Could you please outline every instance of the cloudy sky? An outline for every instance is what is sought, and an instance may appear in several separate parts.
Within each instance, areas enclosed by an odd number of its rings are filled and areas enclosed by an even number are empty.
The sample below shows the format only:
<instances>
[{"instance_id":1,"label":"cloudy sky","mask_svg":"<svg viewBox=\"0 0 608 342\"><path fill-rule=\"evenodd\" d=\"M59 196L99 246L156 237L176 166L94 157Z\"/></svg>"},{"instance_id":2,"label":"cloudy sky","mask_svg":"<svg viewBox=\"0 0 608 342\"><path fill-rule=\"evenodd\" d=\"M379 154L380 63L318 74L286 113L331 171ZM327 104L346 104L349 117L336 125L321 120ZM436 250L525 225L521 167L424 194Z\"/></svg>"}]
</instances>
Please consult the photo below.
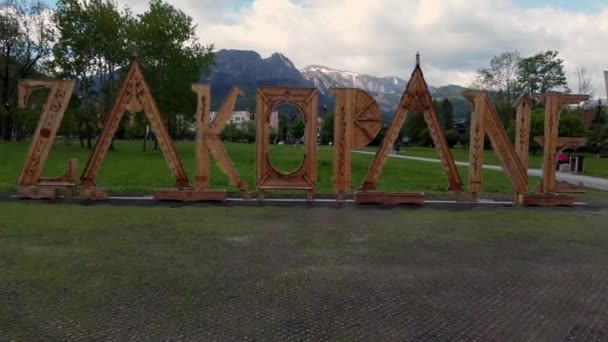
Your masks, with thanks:
<instances>
[{"instance_id":1,"label":"cloudy sky","mask_svg":"<svg viewBox=\"0 0 608 342\"><path fill-rule=\"evenodd\" d=\"M214 44L217 49L242 49L255 50L265 57L274 52L281 52L291 59L298 68L314 64L379 76L396 76L407 78L413 66L416 50L422 54L423 69L429 83L434 85L457 84L466 85L473 79L476 69L487 64L492 56L506 50L519 50L523 57L545 49L557 49L564 59L571 89L576 89L575 69L585 67L593 77L596 96L606 97L602 71L608 69L608 0L384 0L380 1L344 0L167 0L196 19L201 42ZM147 0L118 0L138 12L147 7Z\"/></svg>"}]
</instances>

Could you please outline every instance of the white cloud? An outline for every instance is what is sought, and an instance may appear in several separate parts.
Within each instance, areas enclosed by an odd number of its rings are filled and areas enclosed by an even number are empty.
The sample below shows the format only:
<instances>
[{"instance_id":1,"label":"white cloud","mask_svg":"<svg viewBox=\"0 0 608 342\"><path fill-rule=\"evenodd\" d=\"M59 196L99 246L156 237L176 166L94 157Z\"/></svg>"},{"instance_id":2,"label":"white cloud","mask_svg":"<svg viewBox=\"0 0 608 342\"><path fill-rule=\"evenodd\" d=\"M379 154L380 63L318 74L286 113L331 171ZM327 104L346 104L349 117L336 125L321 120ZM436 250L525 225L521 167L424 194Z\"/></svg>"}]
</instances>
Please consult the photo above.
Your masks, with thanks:
<instances>
[{"instance_id":1,"label":"white cloud","mask_svg":"<svg viewBox=\"0 0 608 342\"><path fill-rule=\"evenodd\" d=\"M423 69L430 85L442 85L450 83L465 84L471 81L477 68L486 65L492 56L506 50L519 50L523 56L547 49L559 50L565 63L571 88L576 89L576 67L586 67L593 77L596 95L604 94L602 70L608 69L608 4L592 13L572 12L551 7L523 9L508 0L394 0L372 1L337 0L254 0L252 4L238 9L228 1L200 0L168 0L193 17L198 22L198 32L203 43L213 43L218 48L254 50L265 56L277 51L285 54L300 68L310 64L321 64L331 67L382 76L387 75L407 78L412 70L416 51L422 54ZM138 11L146 6L145 0L122 0Z\"/></svg>"}]
</instances>

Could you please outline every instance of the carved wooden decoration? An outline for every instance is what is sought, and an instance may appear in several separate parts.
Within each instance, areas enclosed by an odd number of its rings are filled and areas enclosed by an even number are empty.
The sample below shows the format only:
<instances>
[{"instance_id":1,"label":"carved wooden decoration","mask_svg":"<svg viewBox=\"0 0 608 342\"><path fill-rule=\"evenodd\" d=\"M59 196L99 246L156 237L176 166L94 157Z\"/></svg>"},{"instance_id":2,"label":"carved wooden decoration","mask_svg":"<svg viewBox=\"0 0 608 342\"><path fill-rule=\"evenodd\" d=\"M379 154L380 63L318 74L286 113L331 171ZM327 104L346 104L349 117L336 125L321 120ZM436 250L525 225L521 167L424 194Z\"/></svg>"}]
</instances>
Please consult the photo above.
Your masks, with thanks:
<instances>
[{"instance_id":1,"label":"carved wooden decoration","mask_svg":"<svg viewBox=\"0 0 608 342\"><path fill-rule=\"evenodd\" d=\"M553 153L556 155L566 149L576 149L582 147L587 143L588 139L583 137L558 137L556 145L557 150ZM572 184L567 182L555 180L555 193L584 193L584 188L582 183L576 184ZM534 193L543 193L543 181L541 180L534 188ZM534 140L542 147L544 147L545 141L545 137L535 137Z\"/></svg>"},{"instance_id":2,"label":"carved wooden decoration","mask_svg":"<svg viewBox=\"0 0 608 342\"><path fill-rule=\"evenodd\" d=\"M366 177L360 189L355 195L355 202L360 203L387 203L394 204L421 203L422 193L381 193L377 191L376 184L401 128L405 121L408 112L424 113L424 118L427 124L442 166L448 178L447 191L462 192L462 183L452 156L440 126L435 112L432 105L432 100L419 63L419 56L417 56L416 67L413 72L386 134L376 155L369 169ZM390 197L397 197L403 200L389 199Z\"/></svg>"},{"instance_id":3,"label":"carved wooden decoration","mask_svg":"<svg viewBox=\"0 0 608 342\"><path fill-rule=\"evenodd\" d=\"M81 197L88 199L103 199L107 197L105 190L99 189L96 184L95 179L104 160L114 134L118 128L120 120L125 111L136 113L143 111L147 117L155 134L164 157L175 180L175 188L180 189L190 188L188 178L178 157L169 135L162 121L158 108L150 90L145 81L138 62L134 60L131 64L126 77L118 93L115 103L96 144L93 152L88 161L84 172L81 178Z\"/></svg>"},{"instance_id":4,"label":"carved wooden decoration","mask_svg":"<svg viewBox=\"0 0 608 342\"><path fill-rule=\"evenodd\" d=\"M554 207L561 207L559 206L568 207L574 207L574 199L570 196L563 195L559 194L528 194L523 196L522 203L525 206L531 206Z\"/></svg>"},{"instance_id":5,"label":"carved wooden decoration","mask_svg":"<svg viewBox=\"0 0 608 342\"><path fill-rule=\"evenodd\" d=\"M381 127L381 114L380 109L376 101L368 94L364 90L349 88L335 88L331 90L336 99L334 115L334 133L333 137L334 145L333 174L333 186L339 201L344 200L344 195L351 187L351 150L365 146L371 142L377 135Z\"/></svg>"},{"instance_id":6,"label":"carved wooden decoration","mask_svg":"<svg viewBox=\"0 0 608 342\"><path fill-rule=\"evenodd\" d=\"M476 199L478 193L482 190L481 183L481 178L483 159L485 134L489 136L492 147L496 154L506 175L513 187L515 192L517 201L521 201L521 197L527 190L527 171L523 166L521 161L512 145L508 136L486 92L477 91L469 91L464 94L473 104L472 123L470 133L470 147L469 190L473 199ZM527 144L524 140L523 145Z\"/></svg>"},{"instance_id":7,"label":"carved wooden decoration","mask_svg":"<svg viewBox=\"0 0 608 342\"><path fill-rule=\"evenodd\" d=\"M285 190L294 189L307 191L307 199L312 201L314 189L316 185L316 147L318 91L316 88L261 87L257 89L256 107L256 186L260 199L264 197L264 190ZM305 126L304 145L305 151L303 161L297 169L290 173L283 173L275 169L272 165L269 158L269 122L271 113L274 109L283 104L289 104L295 106L303 114Z\"/></svg>"},{"instance_id":8,"label":"carved wooden decoration","mask_svg":"<svg viewBox=\"0 0 608 342\"><path fill-rule=\"evenodd\" d=\"M18 187L18 198L47 198L52 199L58 197L58 187L67 187L72 190L75 183L71 177L77 173L76 169L70 170L78 165L73 161L68 162L68 173L62 177L45 179L40 177L57 132L70 99L75 83L74 81L28 80L20 80L18 90L18 104L20 108L25 108L32 93L37 90L49 89L49 93L30 145L23 165L17 181Z\"/></svg>"},{"instance_id":9,"label":"carved wooden decoration","mask_svg":"<svg viewBox=\"0 0 608 342\"><path fill-rule=\"evenodd\" d=\"M515 149L517 155L521 162L523 168L527 173L528 168L530 135L530 125L532 104L532 100L528 95L524 94L517 99L514 105L516 108L516 126Z\"/></svg>"},{"instance_id":10,"label":"carved wooden decoration","mask_svg":"<svg viewBox=\"0 0 608 342\"><path fill-rule=\"evenodd\" d=\"M560 109L564 106L570 104L576 104L588 99L589 95L552 94L535 96L537 100L545 105L544 145L543 148L543 178L542 193L555 193L556 153L558 144L558 129Z\"/></svg>"},{"instance_id":11,"label":"carved wooden decoration","mask_svg":"<svg viewBox=\"0 0 608 342\"><path fill-rule=\"evenodd\" d=\"M484 97L480 96L475 96L469 98L473 105L471 117L469 147L469 172L468 189L473 201L477 200L478 195L482 190L483 162L484 157L485 129L485 120L487 108L487 104Z\"/></svg>"},{"instance_id":12,"label":"carved wooden decoration","mask_svg":"<svg viewBox=\"0 0 608 342\"><path fill-rule=\"evenodd\" d=\"M219 136L229 120L234 109L238 96L243 96L243 92L238 87L233 87L227 97L222 104L216 116L211 123L209 115L210 109L210 89L209 85L193 84L192 89L197 95L198 100L196 117L197 127L197 137L196 171L195 190L207 190L209 187L209 154L212 155L221 171L229 177L230 184L238 188L243 197L247 197L247 184L242 180L227 153L221 141Z\"/></svg>"}]
</instances>

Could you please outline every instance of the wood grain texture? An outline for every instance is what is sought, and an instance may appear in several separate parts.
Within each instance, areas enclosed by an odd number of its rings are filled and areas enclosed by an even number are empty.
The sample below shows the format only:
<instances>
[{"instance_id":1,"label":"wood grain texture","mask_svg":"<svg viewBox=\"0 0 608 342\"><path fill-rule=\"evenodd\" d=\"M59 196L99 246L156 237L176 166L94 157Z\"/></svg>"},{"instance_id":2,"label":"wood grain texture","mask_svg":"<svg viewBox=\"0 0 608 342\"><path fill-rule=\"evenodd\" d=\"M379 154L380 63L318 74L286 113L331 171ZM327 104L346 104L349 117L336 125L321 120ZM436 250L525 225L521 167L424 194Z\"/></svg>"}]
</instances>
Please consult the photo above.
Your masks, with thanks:
<instances>
[{"instance_id":1,"label":"wood grain texture","mask_svg":"<svg viewBox=\"0 0 608 342\"><path fill-rule=\"evenodd\" d=\"M174 188L183 189L190 188L188 178L176 152L175 148L165 127L156 103L148 86L145 81L137 60L133 60L126 77L119 91L111 112L107 119L93 151L88 161L81 179L81 186L88 187L96 187L95 179L104 160L120 121L125 111L134 112L144 112L150 123L164 157L175 181Z\"/></svg>"},{"instance_id":2,"label":"wood grain texture","mask_svg":"<svg viewBox=\"0 0 608 342\"><path fill-rule=\"evenodd\" d=\"M471 115L469 153L469 170L468 190L473 201L477 200L478 195L482 190L482 180L484 155L485 135L485 121L486 103L482 97L465 94L465 95L471 102L473 106Z\"/></svg>"},{"instance_id":3,"label":"wood grain texture","mask_svg":"<svg viewBox=\"0 0 608 342\"><path fill-rule=\"evenodd\" d=\"M395 193L375 192L371 191L367 192L362 191L355 193L355 203L360 204L373 204L396 205L402 205L406 204L413 205L424 205L424 193Z\"/></svg>"},{"instance_id":4,"label":"wood grain texture","mask_svg":"<svg viewBox=\"0 0 608 342\"><path fill-rule=\"evenodd\" d=\"M528 169L529 154L530 132L532 101L528 95L524 94L518 98L514 105L516 109L516 127L515 150L524 170Z\"/></svg>"},{"instance_id":5,"label":"wood grain texture","mask_svg":"<svg viewBox=\"0 0 608 342\"><path fill-rule=\"evenodd\" d=\"M498 158L505 174L512 185L516 195L522 194L527 191L527 170L525 170L502 124L487 93L482 91L469 91L464 94L470 101L474 103L475 109L473 115L477 118L483 115L483 121L485 132L489 137L492 147ZM481 167L476 172L474 182L481 182ZM476 153L481 153L475 158L482 161L481 156L483 147L477 146ZM474 190L481 190L481 183L478 185L470 183ZM473 131L470 138L475 136ZM476 160L471 161L476 162Z\"/></svg>"},{"instance_id":6,"label":"wood grain texture","mask_svg":"<svg viewBox=\"0 0 608 342\"><path fill-rule=\"evenodd\" d=\"M34 80L27 79L19 81L18 89L18 104L19 108L26 108L28 100L33 92L44 89L49 89L49 93L31 142L22 167L18 177L17 184L21 186L30 186L38 184L40 177L57 132L62 120L72 94L75 83L74 81Z\"/></svg>"},{"instance_id":7,"label":"wood grain texture","mask_svg":"<svg viewBox=\"0 0 608 342\"><path fill-rule=\"evenodd\" d=\"M231 116L238 97L243 96L243 92L237 87L233 87L221 105L217 114L212 122L210 118L210 85L193 84L192 89L197 95L197 104L196 121L197 125L196 146L196 171L195 190L206 190L208 193L198 195L200 199L210 195L208 194L209 185L209 154L213 157L219 169L228 177L230 184L238 188L244 198L248 198L247 191L247 184L241 178L233 163L227 153L220 139L220 134L225 127ZM209 197L215 199L217 197Z\"/></svg>"},{"instance_id":8,"label":"wood grain texture","mask_svg":"<svg viewBox=\"0 0 608 342\"><path fill-rule=\"evenodd\" d=\"M316 186L316 161L318 102L318 90L313 88L268 87L259 87L256 94L256 186L261 198L264 190L307 190L307 199L312 200L312 194ZM297 108L303 115L305 127L304 138L304 147L305 151L303 161L295 171L288 173L280 172L273 167L269 158L269 129L271 112L279 106L289 104Z\"/></svg>"},{"instance_id":9,"label":"wood grain texture","mask_svg":"<svg viewBox=\"0 0 608 342\"><path fill-rule=\"evenodd\" d=\"M336 99L334 114L334 133L333 138L334 148L333 171L333 188L337 195L338 200L343 200L346 192L350 190L351 186L351 150L357 148L363 147L370 143L378 133L381 127L381 114L380 109L376 101L368 94L362 90L350 88L332 88L331 91Z\"/></svg>"},{"instance_id":10,"label":"wood grain texture","mask_svg":"<svg viewBox=\"0 0 608 342\"><path fill-rule=\"evenodd\" d=\"M558 138L559 115L562 107L569 104L577 104L588 99L589 95L559 94L543 94L534 97L541 103L545 105L544 137L543 154L543 180L542 193L555 193L555 188L556 158Z\"/></svg>"},{"instance_id":11,"label":"wood grain texture","mask_svg":"<svg viewBox=\"0 0 608 342\"><path fill-rule=\"evenodd\" d=\"M523 196L523 205L526 206L558 207L561 206L569 207L573 207L575 205L574 200L571 196L555 194L528 194Z\"/></svg>"},{"instance_id":12,"label":"wood grain texture","mask_svg":"<svg viewBox=\"0 0 608 342\"><path fill-rule=\"evenodd\" d=\"M452 155L448 147L435 112L432 105L432 100L423 73L418 63L412 74L389 127L378 151L375 156L361 187L360 190L365 191L376 191L376 184L379 178L383 168L405 121L408 112L423 113L443 169L447 176L448 180L448 191L453 191L458 192L462 191L462 182L459 175Z\"/></svg>"}]
</instances>

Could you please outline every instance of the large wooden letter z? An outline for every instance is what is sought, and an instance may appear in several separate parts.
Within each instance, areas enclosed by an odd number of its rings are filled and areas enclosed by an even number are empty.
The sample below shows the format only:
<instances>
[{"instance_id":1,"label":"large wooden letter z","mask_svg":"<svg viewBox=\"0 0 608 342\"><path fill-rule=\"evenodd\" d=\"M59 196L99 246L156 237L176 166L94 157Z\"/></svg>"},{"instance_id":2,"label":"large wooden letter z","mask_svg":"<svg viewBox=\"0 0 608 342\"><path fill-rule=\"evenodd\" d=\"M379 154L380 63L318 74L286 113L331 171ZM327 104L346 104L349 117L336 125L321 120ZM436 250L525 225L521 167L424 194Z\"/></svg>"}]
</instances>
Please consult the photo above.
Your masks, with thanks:
<instances>
[{"instance_id":1,"label":"large wooden letter z","mask_svg":"<svg viewBox=\"0 0 608 342\"><path fill-rule=\"evenodd\" d=\"M40 177L50 150L73 91L75 81L29 80L20 80L19 85L19 108L25 108L30 96L34 91L42 89L49 89L49 94L41 115L17 182L18 186L18 197L35 199L46 198L52 199L58 196L57 189L61 186L66 186L71 190L76 184L77 165L75 160L69 160L66 175L61 177L44 179Z\"/></svg>"},{"instance_id":2,"label":"large wooden letter z","mask_svg":"<svg viewBox=\"0 0 608 342\"><path fill-rule=\"evenodd\" d=\"M96 187L95 179L104 160L113 137L119 125L120 120L125 111L134 112L144 112L148 119L155 134L164 157L175 180L175 188L181 189L190 188L189 181L168 133L162 121L158 108L150 90L144 79L137 60L134 60L131 64L125 80L120 89L111 112L100 135L93 152L89 159L81 179L81 187L80 197L88 199L104 199L108 197L106 191Z\"/></svg>"},{"instance_id":3,"label":"large wooden letter z","mask_svg":"<svg viewBox=\"0 0 608 342\"><path fill-rule=\"evenodd\" d=\"M192 89L197 95L197 111L196 115L197 129L196 174L195 185L195 189L199 191L207 191L209 187L209 154L212 155L221 171L229 177L230 184L238 188L244 198L247 198L247 184L240 177L225 149L219 137L220 134L225 127L231 116L238 96L243 96L242 90L234 86L222 104L215 118L211 122L210 113L210 89L209 85L193 84ZM220 191L225 199L225 191ZM217 197L222 197L219 193Z\"/></svg>"}]
</instances>

